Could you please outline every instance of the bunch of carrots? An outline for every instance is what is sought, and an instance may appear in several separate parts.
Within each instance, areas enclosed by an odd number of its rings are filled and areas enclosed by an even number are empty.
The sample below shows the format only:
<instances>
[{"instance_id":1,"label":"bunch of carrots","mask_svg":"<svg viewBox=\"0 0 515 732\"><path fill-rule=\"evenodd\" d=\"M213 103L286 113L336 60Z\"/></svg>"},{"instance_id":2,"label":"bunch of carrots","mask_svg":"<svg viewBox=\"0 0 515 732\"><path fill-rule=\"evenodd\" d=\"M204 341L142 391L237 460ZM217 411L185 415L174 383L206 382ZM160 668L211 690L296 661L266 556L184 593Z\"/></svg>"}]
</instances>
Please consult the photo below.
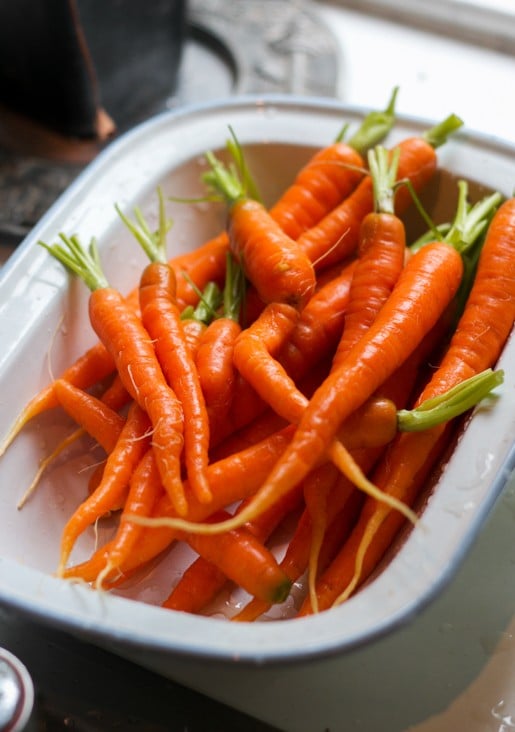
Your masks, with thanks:
<instances>
[{"instance_id":1,"label":"bunch of carrots","mask_svg":"<svg viewBox=\"0 0 515 732\"><path fill-rule=\"evenodd\" d=\"M227 207L227 228L194 252L169 260L166 243L171 229L163 193L158 191L158 229L153 232L137 207L132 218L117 207L118 213L150 260L134 290L126 297L106 280L95 240L85 247L77 235L60 234L59 243L41 245L90 288L89 317L99 342L29 402L3 442L2 453L28 421L53 408L62 407L78 427L43 463L37 477L73 441L86 434L105 452L105 460L90 476L84 498L64 525L56 571L59 577L91 583L96 589L114 590L167 554L175 542L186 542L197 556L174 585L164 589L163 607L189 613L205 613L226 586L239 586L249 595L248 602L231 620L252 622L289 597L293 584L304 578L304 594L295 614L302 616L331 608L346 600L373 574L403 526L418 523L417 507L433 471L447 453L470 410L503 382L503 372L494 368L513 327L515 312L515 200L493 193L471 204L466 181L458 181L456 215L448 222L431 222L418 197L438 170L438 149L463 124L454 114L422 135L388 148L382 145L395 121L395 90L385 111L368 114L359 130L345 142L345 132L312 157L272 208L265 208L234 137L229 140L230 165L206 151L205 196ZM112 538L79 564L69 564L78 537L106 516L118 518ZM408 241L403 216L414 205L428 231L416 242ZM274 536L286 525L293 527L281 559L274 552ZM35 488L37 480L20 501L20 509Z\"/></svg>"}]
</instances>

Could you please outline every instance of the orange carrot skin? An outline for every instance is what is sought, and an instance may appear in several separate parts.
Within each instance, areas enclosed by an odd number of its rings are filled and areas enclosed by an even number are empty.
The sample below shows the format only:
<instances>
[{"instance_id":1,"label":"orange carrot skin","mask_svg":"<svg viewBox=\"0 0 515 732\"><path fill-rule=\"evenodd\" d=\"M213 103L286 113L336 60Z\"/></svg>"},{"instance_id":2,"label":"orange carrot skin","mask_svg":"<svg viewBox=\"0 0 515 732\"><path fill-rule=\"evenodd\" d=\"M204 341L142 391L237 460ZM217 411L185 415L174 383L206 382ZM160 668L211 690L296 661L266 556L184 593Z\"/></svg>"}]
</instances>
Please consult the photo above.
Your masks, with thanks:
<instances>
[{"instance_id":1,"label":"orange carrot skin","mask_svg":"<svg viewBox=\"0 0 515 732\"><path fill-rule=\"evenodd\" d=\"M404 224L396 215L374 212L366 216L360 227L360 240L358 250L358 257L351 284L349 300L345 316L345 326L333 360L333 369L338 369L352 347L368 329L391 293L403 269L406 249Z\"/></svg>"},{"instance_id":2,"label":"orange carrot skin","mask_svg":"<svg viewBox=\"0 0 515 732\"><path fill-rule=\"evenodd\" d=\"M234 345L241 332L241 326L233 319L224 317L213 320L205 331L200 339L195 361L209 417L210 425L216 428L220 422L228 414L232 401L236 376L233 361Z\"/></svg>"},{"instance_id":3,"label":"orange carrot skin","mask_svg":"<svg viewBox=\"0 0 515 732\"><path fill-rule=\"evenodd\" d=\"M188 567L175 587L163 604L163 607L193 613L198 613L205 608L208 603L212 602L228 581L227 575L217 566L201 556ZM300 503L302 494L300 485L298 491L293 491L272 507L270 511L265 512L253 522L245 526L246 530L253 534L262 542L266 541L285 516L297 508ZM239 505L244 506L246 501Z\"/></svg>"},{"instance_id":4,"label":"orange carrot skin","mask_svg":"<svg viewBox=\"0 0 515 732\"><path fill-rule=\"evenodd\" d=\"M243 330L235 344L233 357L236 368L267 404L271 405L279 415L291 422L291 403L293 399L293 410L296 414L305 406L305 398L300 393L296 399L297 389L274 356L284 344L296 325L299 315L297 309L284 303L269 303L256 322L248 328ZM284 388L288 389L289 398L285 399Z\"/></svg>"},{"instance_id":5,"label":"orange carrot skin","mask_svg":"<svg viewBox=\"0 0 515 732\"><path fill-rule=\"evenodd\" d=\"M332 373L315 393L304 412L293 439L256 496L257 505L265 506L305 477L323 456L328 446L334 438L340 424L370 397L413 351L431 329L456 293L463 273L462 259L453 247L442 243L435 243L423 248L409 260L400 277L397 286L373 324L359 343L348 354L344 367ZM425 257L417 257L425 251Z\"/></svg>"},{"instance_id":6,"label":"orange carrot skin","mask_svg":"<svg viewBox=\"0 0 515 732\"><path fill-rule=\"evenodd\" d=\"M149 516L163 491L161 482L158 473L153 467L154 457L151 450L147 450L142 457L132 473L130 484L129 493L120 519L120 523L107 557L107 562L113 569L117 569L130 554L144 527L126 519L126 516L133 514L143 516Z\"/></svg>"},{"instance_id":7,"label":"orange carrot skin","mask_svg":"<svg viewBox=\"0 0 515 732\"><path fill-rule=\"evenodd\" d=\"M58 378L53 385L57 400L68 414L78 424L109 453L113 449L125 423L125 419L105 404L102 400L95 397L66 381Z\"/></svg>"},{"instance_id":8,"label":"orange carrot skin","mask_svg":"<svg viewBox=\"0 0 515 732\"><path fill-rule=\"evenodd\" d=\"M287 576L280 568L272 553L267 549L258 538L243 528L221 534L216 542L210 537L189 534L180 534L179 538L186 540L195 551L222 570L227 577L250 594L271 603L282 602L287 597L291 584ZM221 512L213 516L211 520L222 520L230 516L225 512Z\"/></svg>"},{"instance_id":9,"label":"orange carrot skin","mask_svg":"<svg viewBox=\"0 0 515 732\"><path fill-rule=\"evenodd\" d=\"M278 355L278 359L290 375L296 381L300 379L314 366L317 361L325 358L337 346L345 321L345 314L348 306L351 284L355 267L355 262L344 267L339 275L316 292L301 312L299 319L288 340Z\"/></svg>"},{"instance_id":10,"label":"orange carrot skin","mask_svg":"<svg viewBox=\"0 0 515 732\"><path fill-rule=\"evenodd\" d=\"M183 445L183 413L180 403L167 383L156 357L150 337L137 316L127 305L123 298L117 291L110 288L102 288L92 292L89 301L90 321L99 338L106 346L115 360L118 372L126 389L149 416L154 429L152 441L164 486L174 498L178 511L184 515L187 509L183 493L180 459Z\"/></svg>"},{"instance_id":11,"label":"orange carrot skin","mask_svg":"<svg viewBox=\"0 0 515 732\"><path fill-rule=\"evenodd\" d=\"M89 388L108 376L115 370L114 360L102 343L97 343L89 349L61 374L60 378L82 389ZM26 417L25 422L49 409L56 407L59 403L51 383L31 400L25 409Z\"/></svg>"},{"instance_id":12,"label":"orange carrot skin","mask_svg":"<svg viewBox=\"0 0 515 732\"><path fill-rule=\"evenodd\" d=\"M288 339L277 355L277 359L294 381L300 380L336 347L342 331L354 265L352 264L344 268L341 275L316 292L301 312L299 319ZM230 414L230 423L225 432L220 434L216 445L231 432L241 429L266 410L266 405L246 379L242 377L236 381L233 403Z\"/></svg>"},{"instance_id":13,"label":"orange carrot skin","mask_svg":"<svg viewBox=\"0 0 515 732\"><path fill-rule=\"evenodd\" d=\"M226 256L229 248L227 233L223 232L209 240L199 247L192 251L174 258L168 262L176 274L177 284L176 298L180 309L188 305L195 305L198 301L197 291L191 286L190 282L194 283L201 292L209 282L223 283L226 266Z\"/></svg>"},{"instance_id":14,"label":"orange carrot skin","mask_svg":"<svg viewBox=\"0 0 515 732\"><path fill-rule=\"evenodd\" d=\"M154 348L167 381L181 405L184 416L184 457L187 474L193 489L200 499L207 502L212 498L206 476L209 444L209 419L197 369L189 348L185 339L179 311L175 303L175 275L168 265L153 261L145 268L140 281L140 301L142 322L153 341Z\"/></svg>"},{"instance_id":15,"label":"orange carrot skin","mask_svg":"<svg viewBox=\"0 0 515 732\"><path fill-rule=\"evenodd\" d=\"M150 423L147 416L135 402L130 407L127 417L116 442L113 446L103 467L101 479L93 492L78 507L67 522L62 533L60 555L60 568L63 569L78 536L101 516L119 508L121 499L125 497L126 491L133 473L150 443Z\"/></svg>"},{"instance_id":16,"label":"orange carrot skin","mask_svg":"<svg viewBox=\"0 0 515 732\"><path fill-rule=\"evenodd\" d=\"M213 513L224 508L234 502L248 498L255 492L292 437L293 430L290 426L248 449L209 465L208 476L213 495L213 501L208 505L200 503L193 494L186 481L185 488L189 511L187 517L194 521L203 521ZM122 571L129 572L145 564L167 549L177 536L177 532L167 527L157 527L144 530L131 556L121 567ZM93 581L105 565L105 553L109 547L104 547L96 552L90 559L80 565L68 568L63 576L70 578L81 578L89 582ZM168 495L161 498L153 515L171 516L176 515Z\"/></svg>"},{"instance_id":17,"label":"orange carrot skin","mask_svg":"<svg viewBox=\"0 0 515 732\"><path fill-rule=\"evenodd\" d=\"M318 224L298 238L298 244L314 264L317 270L322 269L342 260L354 253L358 244L360 227L361 222L367 214L373 211L374 201L372 182L370 176L366 176L359 184L350 196L332 210ZM400 153L397 176L397 180L408 179L419 194L435 174L437 165L437 157L435 149L421 138L414 137L401 141L398 146ZM396 193L395 210L398 215L402 214L413 200L407 186L400 186Z\"/></svg>"},{"instance_id":18,"label":"orange carrot skin","mask_svg":"<svg viewBox=\"0 0 515 732\"><path fill-rule=\"evenodd\" d=\"M342 142L337 142L318 151L298 173L292 185L284 191L280 199L270 210L271 215L291 238L296 239L306 230L311 228L344 199L348 196L363 176L364 161L360 154L350 146Z\"/></svg>"},{"instance_id":19,"label":"orange carrot skin","mask_svg":"<svg viewBox=\"0 0 515 732\"><path fill-rule=\"evenodd\" d=\"M194 319L186 319L182 321L182 326L184 337L189 349L191 357L194 361L196 359L202 338L206 328L205 323Z\"/></svg>"},{"instance_id":20,"label":"orange carrot skin","mask_svg":"<svg viewBox=\"0 0 515 732\"><path fill-rule=\"evenodd\" d=\"M292 239L288 237L260 203L249 199L241 199L231 206L228 227L229 240L231 250L244 269L247 277L254 286L265 303L278 301L300 308L307 302L315 290L316 282L315 274L312 264Z\"/></svg>"}]
</instances>

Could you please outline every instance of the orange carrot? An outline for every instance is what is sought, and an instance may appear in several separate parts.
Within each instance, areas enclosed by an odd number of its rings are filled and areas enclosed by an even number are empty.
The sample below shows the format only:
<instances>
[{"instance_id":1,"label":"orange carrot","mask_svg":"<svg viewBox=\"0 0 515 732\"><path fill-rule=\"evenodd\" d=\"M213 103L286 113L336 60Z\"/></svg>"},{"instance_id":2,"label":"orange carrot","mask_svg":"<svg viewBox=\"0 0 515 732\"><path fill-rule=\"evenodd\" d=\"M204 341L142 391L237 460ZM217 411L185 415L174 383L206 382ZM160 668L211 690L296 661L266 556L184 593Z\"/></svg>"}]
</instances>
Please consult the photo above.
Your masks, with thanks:
<instances>
[{"instance_id":1,"label":"orange carrot","mask_svg":"<svg viewBox=\"0 0 515 732\"><path fill-rule=\"evenodd\" d=\"M117 509L125 496L132 474L149 446L150 440L150 423L147 416L134 401L129 410L126 420L109 452L98 486L78 507L67 522L62 533L59 564L57 574L61 576L78 536L89 526L103 515Z\"/></svg>"},{"instance_id":2,"label":"orange carrot","mask_svg":"<svg viewBox=\"0 0 515 732\"><path fill-rule=\"evenodd\" d=\"M98 589L102 588L104 580L116 572L130 554L143 529L131 521L126 520L126 515L135 515L146 516L150 515L162 491L162 485L158 472L155 468L155 461L152 449L147 449L141 456L139 462L135 465L130 478L129 490L116 534L110 545L106 558L105 568L97 576L95 584Z\"/></svg>"},{"instance_id":3,"label":"orange carrot","mask_svg":"<svg viewBox=\"0 0 515 732\"><path fill-rule=\"evenodd\" d=\"M403 221L394 213L394 191L400 148L393 153L389 163L387 151L383 148L379 147L369 153L369 164L374 191L374 211L366 216L361 223L358 248L358 258L352 279L348 304L345 315L345 325L333 361L333 370L339 368L347 354L371 325L392 291L403 268L406 250L406 239Z\"/></svg>"},{"instance_id":4,"label":"orange carrot","mask_svg":"<svg viewBox=\"0 0 515 732\"><path fill-rule=\"evenodd\" d=\"M91 291L89 302L90 321L99 338L110 352L125 387L131 396L149 416L153 429L152 441L164 486L171 495L180 514L185 515L187 509L182 485L180 460L183 443L183 415L181 406L176 396L167 383L155 354L151 340L141 321L118 291L109 286L101 270L96 246L93 240L89 251L84 249L77 238L61 235L65 247L57 244L51 246L41 243L54 256L73 272L82 278Z\"/></svg>"},{"instance_id":5,"label":"orange carrot","mask_svg":"<svg viewBox=\"0 0 515 732\"><path fill-rule=\"evenodd\" d=\"M162 606L167 608L192 613L199 613L210 602L216 597L228 581L228 577L220 567L210 561L203 556L199 556L184 572L180 579ZM299 504L301 496L300 486L298 491L292 493L279 502L253 522L244 527L262 541L266 541L271 534L287 514L291 513ZM207 541L218 541L213 537L202 537ZM239 510L247 503L241 502Z\"/></svg>"},{"instance_id":6,"label":"orange carrot","mask_svg":"<svg viewBox=\"0 0 515 732\"><path fill-rule=\"evenodd\" d=\"M288 236L260 202L248 197L241 182L236 175L209 151L205 156L211 168L204 176L205 184L227 204L228 214L227 228L230 248L243 269L247 278L253 285L264 302L269 303L277 301L290 304L300 308L305 304L315 289L316 280L312 264L300 250L295 241Z\"/></svg>"},{"instance_id":7,"label":"orange carrot","mask_svg":"<svg viewBox=\"0 0 515 732\"><path fill-rule=\"evenodd\" d=\"M114 362L112 357L101 342L93 346L72 365L61 374L61 378L80 388L87 388L95 384L111 374L114 370ZM4 453L19 433L28 422L40 414L59 405L52 382L34 396L25 407L12 426L0 445L0 456Z\"/></svg>"},{"instance_id":8,"label":"orange carrot","mask_svg":"<svg viewBox=\"0 0 515 732\"><path fill-rule=\"evenodd\" d=\"M57 379L52 385L59 403L71 418L87 432L108 454L114 448L125 423L125 419L116 412L101 399L90 394L62 379Z\"/></svg>"},{"instance_id":9,"label":"orange carrot","mask_svg":"<svg viewBox=\"0 0 515 732\"><path fill-rule=\"evenodd\" d=\"M167 381L180 403L184 416L184 460L189 481L198 498L208 503L212 497L206 477L209 443L209 419L197 369L184 335L181 319L181 313L176 302L176 280L174 271L166 261L166 236L168 228L162 192L159 188L159 229L155 235L151 232L139 209L135 210L137 222L130 221L117 206L118 213L150 259L140 278L139 295L142 323L150 336L159 362Z\"/></svg>"}]
</instances>

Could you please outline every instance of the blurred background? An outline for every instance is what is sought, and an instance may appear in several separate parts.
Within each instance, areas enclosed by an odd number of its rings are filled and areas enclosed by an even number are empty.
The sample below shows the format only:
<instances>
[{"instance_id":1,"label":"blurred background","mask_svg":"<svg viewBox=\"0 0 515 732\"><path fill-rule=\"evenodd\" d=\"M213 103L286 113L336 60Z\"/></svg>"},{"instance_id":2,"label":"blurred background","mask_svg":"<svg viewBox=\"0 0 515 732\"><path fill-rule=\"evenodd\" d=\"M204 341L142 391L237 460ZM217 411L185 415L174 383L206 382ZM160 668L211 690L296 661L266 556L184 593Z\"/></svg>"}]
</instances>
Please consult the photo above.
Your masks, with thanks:
<instances>
[{"instance_id":1,"label":"blurred background","mask_svg":"<svg viewBox=\"0 0 515 732\"><path fill-rule=\"evenodd\" d=\"M383 108L393 87L399 85L398 113L433 120L441 119L452 111L460 115L470 129L515 142L513 83L515 76L515 4L510 0L345 0L326 2L311 0L139 0L5 0L0 5L0 262L4 263L45 212L88 163L119 136L157 113L237 95L273 93L336 98L356 108ZM92 732L115 729L221 732L273 730L268 726L78 641L0 610L0 646L12 650L27 666L36 690L29 730L76 730ZM505 714L493 732L515 728L515 722ZM2 725L2 704L7 702L0 689L0 729L11 729ZM0 658L0 683L7 671Z\"/></svg>"}]
</instances>

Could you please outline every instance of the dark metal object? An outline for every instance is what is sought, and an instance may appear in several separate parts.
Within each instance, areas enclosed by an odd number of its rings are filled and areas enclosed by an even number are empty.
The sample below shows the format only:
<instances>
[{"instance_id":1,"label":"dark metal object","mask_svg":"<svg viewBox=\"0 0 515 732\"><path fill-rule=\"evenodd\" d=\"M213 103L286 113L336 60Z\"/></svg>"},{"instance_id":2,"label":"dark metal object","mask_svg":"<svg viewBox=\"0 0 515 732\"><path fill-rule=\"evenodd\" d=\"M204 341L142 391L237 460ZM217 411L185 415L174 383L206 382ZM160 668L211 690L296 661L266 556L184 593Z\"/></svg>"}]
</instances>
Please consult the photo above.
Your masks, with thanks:
<instances>
[{"instance_id":1,"label":"dark metal object","mask_svg":"<svg viewBox=\"0 0 515 732\"><path fill-rule=\"evenodd\" d=\"M247 93L291 93L300 95L335 96L338 72L338 46L331 32L316 15L309 3L295 0L190 0L187 15L186 39L177 76L172 62L179 46L169 55L166 65L168 80L163 72L163 51L155 51L148 59L159 67L159 80L146 99L135 93L135 88L142 85L142 72L129 68L124 76L106 71L106 46L102 26L95 29L98 36L93 45L107 112L114 117L119 134L138 122L159 112L192 103ZM0 118L0 245L7 252L24 238L59 195L105 144L99 141L58 138L34 130L26 120L10 119L6 111ZM85 29L90 36L94 36L96 0L77 0L83 13ZM133 17L124 28L125 33L133 33ZM123 34L120 28L116 53L123 45ZM160 5L133 0L141 7Z\"/></svg>"}]
</instances>

